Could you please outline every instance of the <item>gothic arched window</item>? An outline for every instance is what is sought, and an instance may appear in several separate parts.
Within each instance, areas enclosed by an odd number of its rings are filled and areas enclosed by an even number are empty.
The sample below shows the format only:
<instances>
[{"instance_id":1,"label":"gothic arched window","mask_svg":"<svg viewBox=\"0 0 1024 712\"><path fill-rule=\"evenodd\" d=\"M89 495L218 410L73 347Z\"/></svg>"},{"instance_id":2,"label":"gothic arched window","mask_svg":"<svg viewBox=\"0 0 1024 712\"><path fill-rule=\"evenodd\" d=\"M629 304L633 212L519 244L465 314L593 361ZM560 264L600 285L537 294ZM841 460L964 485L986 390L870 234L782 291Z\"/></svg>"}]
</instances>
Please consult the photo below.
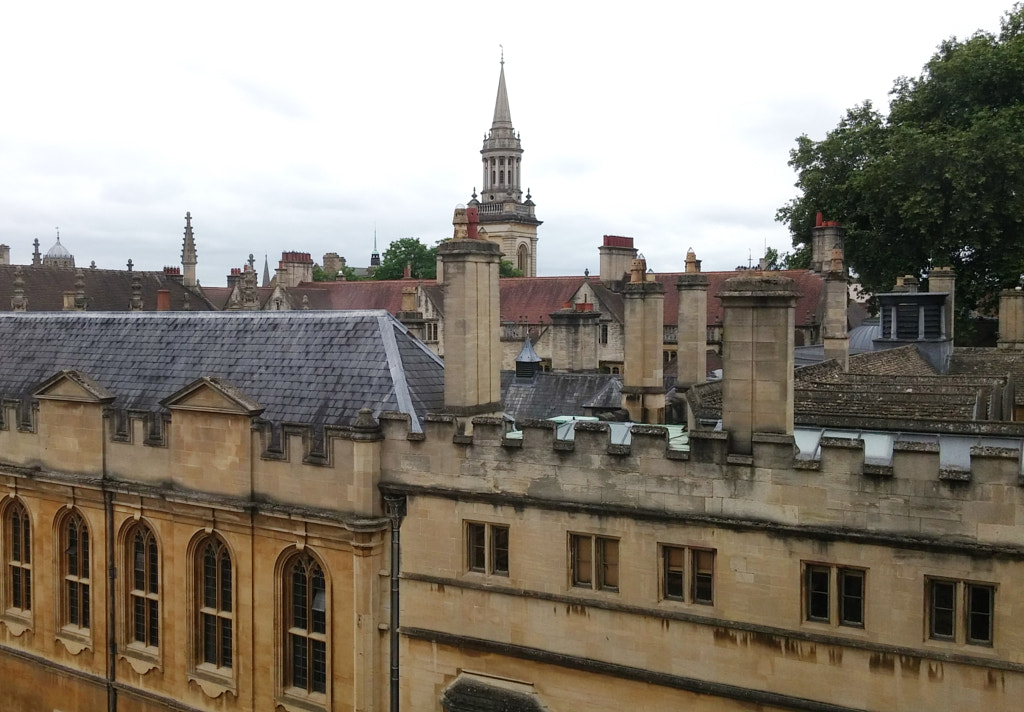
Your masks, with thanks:
<instances>
[{"instance_id":1,"label":"gothic arched window","mask_svg":"<svg viewBox=\"0 0 1024 712\"><path fill-rule=\"evenodd\" d=\"M85 630L90 628L90 599L91 587L90 564L90 536L88 526L80 512L73 511L62 520L59 528L60 554L60 572L63 579L60 604L60 626Z\"/></svg>"},{"instance_id":2,"label":"gothic arched window","mask_svg":"<svg viewBox=\"0 0 1024 712\"><path fill-rule=\"evenodd\" d=\"M283 600L283 617L284 689L301 693L314 694L327 694L327 655L328 645L327 622L327 586L324 571L320 563L307 552L301 552L288 560L282 572Z\"/></svg>"},{"instance_id":3,"label":"gothic arched window","mask_svg":"<svg viewBox=\"0 0 1024 712\"><path fill-rule=\"evenodd\" d=\"M160 603L159 554L157 541L151 529L143 523L137 523L128 533L126 540L126 571L130 572L127 578L128 627L127 642L154 648L159 647L159 609Z\"/></svg>"},{"instance_id":4,"label":"gothic arched window","mask_svg":"<svg viewBox=\"0 0 1024 712\"><path fill-rule=\"evenodd\" d=\"M18 500L12 500L5 510L3 517L4 532L3 549L6 562L6 578L4 590L4 607L16 613L30 613L32 605L31 523L25 506Z\"/></svg>"},{"instance_id":5,"label":"gothic arched window","mask_svg":"<svg viewBox=\"0 0 1024 712\"><path fill-rule=\"evenodd\" d=\"M197 599L195 607L197 644L196 649L197 662L220 668L231 669L233 664L233 592L231 556L226 544L218 536L211 534L203 540L195 550L196 584L195 594Z\"/></svg>"}]
</instances>

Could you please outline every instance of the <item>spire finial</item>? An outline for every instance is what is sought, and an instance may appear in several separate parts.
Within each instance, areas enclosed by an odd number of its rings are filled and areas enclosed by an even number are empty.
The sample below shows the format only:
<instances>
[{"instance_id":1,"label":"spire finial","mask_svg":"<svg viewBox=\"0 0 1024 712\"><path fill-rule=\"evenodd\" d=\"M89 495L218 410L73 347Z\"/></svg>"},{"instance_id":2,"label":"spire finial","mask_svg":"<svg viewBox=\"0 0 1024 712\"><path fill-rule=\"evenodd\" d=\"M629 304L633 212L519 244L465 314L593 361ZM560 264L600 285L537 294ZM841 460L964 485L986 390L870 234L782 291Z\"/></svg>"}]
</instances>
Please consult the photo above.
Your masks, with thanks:
<instances>
[{"instance_id":1,"label":"spire finial","mask_svg":"<svg viewBox=\"0 0 1024 712\"><path fill-rule=\"evenodd\" d=\"M60 242L59 227L56 227L55 230L56 230L57 240L58 244Z\"/></svg>"},{"instance_id":2,"label":"spire finial","mask_svg":"<svg viewBox=\"0 0 1024 712\"><path fill-rule=\"evenodd\" d=\"M500 63L503 68L504 63L503 52L503 45L499 44L499 45L501 52L501 56Z\"/></svg>"}]
</instances>

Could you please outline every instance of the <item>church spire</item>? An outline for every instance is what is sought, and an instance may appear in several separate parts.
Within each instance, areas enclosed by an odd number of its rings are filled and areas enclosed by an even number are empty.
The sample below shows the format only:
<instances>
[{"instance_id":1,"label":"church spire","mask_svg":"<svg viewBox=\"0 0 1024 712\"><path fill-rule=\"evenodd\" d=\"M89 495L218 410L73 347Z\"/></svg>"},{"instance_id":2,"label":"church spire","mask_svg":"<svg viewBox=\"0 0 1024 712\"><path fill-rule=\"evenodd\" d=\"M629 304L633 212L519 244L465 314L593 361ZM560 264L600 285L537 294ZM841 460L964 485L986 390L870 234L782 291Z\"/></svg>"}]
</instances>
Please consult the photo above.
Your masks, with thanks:
<instances>
[{"instance_id":1,"label":"church spire","mask_svg":"<svg viewBox=\"0 0 1024 712\"><path fill-rule=\"evenodd\" d=\"M500 64L501 65L498 88L492 125L492 133L495 129L502 128L507 128L510 132L512 129L512 125L504 71L503 47Z\"/></svg>"},{"instance_id":2,"label":"church spire","mask_svg":"<svg viewBox=\"0 0 1024 712\"><path fill-rule=\"evenodd\" d=\"M191 223L191 215L188 211L185 216L186 224L184 234L182 253L183 281L184 286L188 287L192 287L196 286L196 276L197 254Z\"/></svg>"}]
</instances>

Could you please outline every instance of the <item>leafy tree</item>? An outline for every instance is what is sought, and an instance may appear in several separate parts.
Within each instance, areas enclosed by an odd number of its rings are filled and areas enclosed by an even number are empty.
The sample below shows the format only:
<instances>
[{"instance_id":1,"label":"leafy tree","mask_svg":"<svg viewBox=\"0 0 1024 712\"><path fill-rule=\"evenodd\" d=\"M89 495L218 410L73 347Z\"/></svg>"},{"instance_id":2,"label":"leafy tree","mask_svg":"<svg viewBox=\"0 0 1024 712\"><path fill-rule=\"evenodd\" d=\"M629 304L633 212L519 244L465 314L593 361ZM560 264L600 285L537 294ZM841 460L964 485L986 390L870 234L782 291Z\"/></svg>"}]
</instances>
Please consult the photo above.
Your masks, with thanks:
<instances>
[{"instance_id":1,"label":"leafy tree","mask_svg":"<svg viewBox=\"0 0 1024 712\"><path fill-rule=\"evenodd\" d=\"M400 239L392 242L382 256L380 266L373 271L372 279L379 280L388 280L403 279L406 265L411 263L411 277L418 279L433 279L436 275L436 268L437 246L427 248L418 238L409 237Z\"/></svg>"},{"instance_id":2,"label":"leafy tree","mask_svg":"<svg viewBox=\"0 0 1024 712\"><path fill-rule=\"evenodd\" d=\"M1019 284L1024 267L1024 6L1018 3L1002 20L1000 34L979 32L963 42L953 38L944 41L917 79L903 77L895 80L889 114L885 117L868 102L850 109L837 126L820 142L801 135L790 155L802 194L778 210L776 219L789 225L797 253L808 251L816 212L840 221L847 231L846 258L868 291L888 291L900 274L923 274L930 266L951 265L957 275L957 307L965 312L989 299L1000 288Z\"/></svg>"},{"instance_id":3,"label":"leafy tree","mask_svg":"<svg viewBox=\"0 0 1024 712\"><path fill-rule=\"evenodd\" d=\"M510 261L502 259L499 265L499 277L522 277L524 272L514 267Z\"/></svg>"},{"instance_id":4,"label":"leafy tree","mask_svg":"<svg viewBox=\"0 0 1024 712\"><path fill-rule=\"evenodd\" d=\"M357 281L364 278L357 275L354 269L344 265L340 270L328 271L323 269L320 265L314 264L312 272L312 278L314 282L325 282L337 280L339 273L343 275L347 281Z\"/></svg>"}]
</instances>

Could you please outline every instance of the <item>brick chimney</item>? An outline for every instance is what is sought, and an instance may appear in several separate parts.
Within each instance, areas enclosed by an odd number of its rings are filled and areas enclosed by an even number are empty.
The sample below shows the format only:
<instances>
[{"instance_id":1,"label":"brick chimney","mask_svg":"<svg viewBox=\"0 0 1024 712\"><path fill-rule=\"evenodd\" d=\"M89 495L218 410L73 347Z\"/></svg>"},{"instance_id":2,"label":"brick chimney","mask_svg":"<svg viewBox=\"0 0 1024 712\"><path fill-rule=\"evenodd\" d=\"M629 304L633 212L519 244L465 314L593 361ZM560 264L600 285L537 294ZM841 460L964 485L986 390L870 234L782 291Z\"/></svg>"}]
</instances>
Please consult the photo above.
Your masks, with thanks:
<instances>
[{"instance_id":1,"label":"brick chimney","mask_svg":"<svg viewBox=\"0 0 1024 712\"><path fill-rule=\"evenodd\" d=\"M499 246L486 240L469 238L469 234L475 234L479 218L477 208L458 206L453 219L454 238L438 246L438 256L441 262L445 295L445 367L444 412L468 418L464 425L466 433L471 431L470 417L478 415L493 415L502 413L500 381L501 353L499 303L499 264L502 252Z\"/></svg>"},{"instance_id":2,"label":"brick chimney","mask_svg":"<svg viewBox=\"0 0 1024 712\"><path fill-rule=\"evenodd\" d=\"M730 452L745 455L752 455L752 437L754 433L775 433L792 435L794 418L794 341L796 292L793 279L765 274L735 277L726 281L719 295L724 307L723 332L723 374L722 407L723 429L729 433Z\"/></svg>"},{"instance_id":3,"label":"brick chimney","mask_svg":"<svg viewBox=\"0 0 1024 712\"><path fill-rule=\"evenodd\" d=\"M677 278L678 303L677 326L677 392L698 384L705 382L707 370L707 298L708 278L700 272L700 261L696 259L694 251L691 249L687 251L685 273Z\"/></svg>"},{"instance_id":4,"label":"brick chimney","mask_svg":"<svg viewBox=\"0 0 1024 712\"><path fill-rule=\"evenodd\" d=\"M664 286L659 282L647 279L645 259L641 258L631 260L630 281L624 285L624 370L622 392L622 404L632 421L655 424L665 423L665 397L663 363L664 319Z\"/></svg>"}]
</instances>

